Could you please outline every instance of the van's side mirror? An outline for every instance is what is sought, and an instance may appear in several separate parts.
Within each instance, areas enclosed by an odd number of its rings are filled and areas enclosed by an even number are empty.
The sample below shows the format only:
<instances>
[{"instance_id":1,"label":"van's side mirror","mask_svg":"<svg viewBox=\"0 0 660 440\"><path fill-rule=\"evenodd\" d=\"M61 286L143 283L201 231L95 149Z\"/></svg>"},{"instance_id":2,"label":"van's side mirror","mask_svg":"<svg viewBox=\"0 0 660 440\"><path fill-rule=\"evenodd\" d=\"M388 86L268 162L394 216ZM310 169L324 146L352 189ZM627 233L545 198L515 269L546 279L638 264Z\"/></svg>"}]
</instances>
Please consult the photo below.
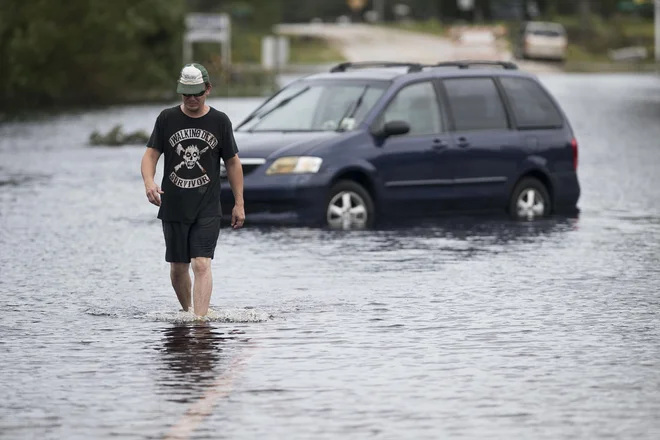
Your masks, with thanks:
<instances>
[{"instance_id":1,"label":"van's side mirror","mask_svg":"<svg viewBox=\"0 0 660 440\"><path fill-rule=\"evenodd\" d=\"M372 132L373 135L379 138L384 139L390 136L402 135L408 133L410 130L410 126L407 122L399 120L393 120L395 121L390 121L385 124L382 129Z\"/></svg>"}]
</instances>

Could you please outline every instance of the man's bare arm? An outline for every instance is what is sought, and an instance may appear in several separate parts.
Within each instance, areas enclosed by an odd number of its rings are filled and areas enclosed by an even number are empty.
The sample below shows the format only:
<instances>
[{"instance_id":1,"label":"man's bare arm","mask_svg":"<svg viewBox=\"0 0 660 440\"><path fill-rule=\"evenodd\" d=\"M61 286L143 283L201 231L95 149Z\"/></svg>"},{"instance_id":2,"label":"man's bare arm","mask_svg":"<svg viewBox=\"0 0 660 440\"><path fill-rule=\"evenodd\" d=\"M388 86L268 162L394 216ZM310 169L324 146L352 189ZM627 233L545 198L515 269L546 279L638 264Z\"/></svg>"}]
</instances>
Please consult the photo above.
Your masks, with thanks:
<instances>
[{"instance_id":1,"label":"man's bare arm","mask_svg":"<svg viewBox=\"0 0 660 440\"><path fill-rule=\"evenodd\" d=\"M243 191L243 178L242 165L237 154L232 157L225 162L225 166L227 173L227 177L233 193L236 205L244 206Z\"/></svg>"},{"instance_id":2,"label":"man's bare arm","mask_svg":"<svg viewBox=\"0 0 660 440\"><path fill-rule=\"evenodd\" d=\"M245 219L245 214L243 194L243 178L242 165L237 154L225 162L225 167L227 171L227 175L235 200L235 205L232 210L231 226L236 229L243 226Z\"/></svg>"},{"instance_id":3,"label":"man's bare arm","mask_svg":"<svg viewBox=\"0 0 660 440\"><path fill-rule=\"evenodd\" d=\"M141 162L141 172L145 188L146 195L149 201L156 206L160 206L161 203L159 194L163 194L163 192L154 180L157 164L161 154L159 151L154 148L146 148L146 149Z\"/></svg>"}]
</instances>

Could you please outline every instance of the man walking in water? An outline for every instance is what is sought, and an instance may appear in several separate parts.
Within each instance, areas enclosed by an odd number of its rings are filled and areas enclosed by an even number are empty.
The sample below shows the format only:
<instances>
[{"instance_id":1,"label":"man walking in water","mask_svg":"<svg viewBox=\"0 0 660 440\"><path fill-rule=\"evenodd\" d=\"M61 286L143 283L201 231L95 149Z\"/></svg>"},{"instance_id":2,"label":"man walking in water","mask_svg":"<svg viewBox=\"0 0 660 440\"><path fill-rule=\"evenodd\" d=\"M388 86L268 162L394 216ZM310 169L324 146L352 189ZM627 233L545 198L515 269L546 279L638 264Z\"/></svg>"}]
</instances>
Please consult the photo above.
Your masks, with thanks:
<instances>
[{"instance_id":1,"label":"man walking in water","mask_svg":"<svg viewBox=\"0 0 660 440\"><path fill-rule=\"evenodd\" d=\"M161 219L166 247L165 258L171 265L170 274L172 285L184 312L194 305L194 313L198 318L207 315L212 289L211 263L219 235L221 218L220 191L220 158L224 161L228 179L235 201L231 217L231 226L235 229L242 227L245 219L243 195L243 174L230 120L226 114L207 105L205 100L212 88L207 71L201 64L193 63L184 66L181 70L176 92L182 96L182 104L161 111L157 118L141 163L141 171L147 199L159 208L157 217ZM161 188L154 180L157 162L164 153L164 171ZM191 292L191 279L189 269L191 263L194 276L194 285Z\"/></svg>"}]
</instances>

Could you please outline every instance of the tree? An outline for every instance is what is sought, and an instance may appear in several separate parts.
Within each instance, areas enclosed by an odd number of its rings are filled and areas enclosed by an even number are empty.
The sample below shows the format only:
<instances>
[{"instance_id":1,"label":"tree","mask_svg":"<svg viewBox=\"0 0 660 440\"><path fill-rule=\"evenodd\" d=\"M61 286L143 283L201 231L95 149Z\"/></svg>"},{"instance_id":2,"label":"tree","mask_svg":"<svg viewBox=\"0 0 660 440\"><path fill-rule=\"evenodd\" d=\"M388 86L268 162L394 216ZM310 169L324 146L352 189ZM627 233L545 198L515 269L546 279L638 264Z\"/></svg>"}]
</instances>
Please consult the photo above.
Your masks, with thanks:
<instances>
[{"instance_id":1,"label":"tree","mask_svg":"<svg viewBox=\"0 0 660 440\"><path fill-rule=\"evenodd\" d=\"M50 0L4 0L8 14L3 14L0 23L0 58L6 62L0 73L0 96L5 108L11 103L12 108L21 107L67 104L93 104L131 99L172 84L172 78L178 72L181 53L181 36L185 6L182 0L115 0L111 2L101 2L94 0L69 0L65 2L54 2Z\"/></svg>"}]
</instances>

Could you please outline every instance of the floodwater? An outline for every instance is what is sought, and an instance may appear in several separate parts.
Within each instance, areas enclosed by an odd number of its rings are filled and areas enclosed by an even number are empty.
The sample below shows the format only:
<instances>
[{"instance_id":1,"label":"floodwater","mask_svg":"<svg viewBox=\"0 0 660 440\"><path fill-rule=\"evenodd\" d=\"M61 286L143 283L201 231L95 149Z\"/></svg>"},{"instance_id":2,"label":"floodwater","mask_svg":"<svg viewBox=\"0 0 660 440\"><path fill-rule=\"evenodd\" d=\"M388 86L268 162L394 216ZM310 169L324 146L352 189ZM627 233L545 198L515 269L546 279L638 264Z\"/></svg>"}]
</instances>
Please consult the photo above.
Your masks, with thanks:
<instances>
[{"instance_id":1,"label":"floodwater","mask_svg":"<svg viewBox=\"0 0 660 440\"><path fill-rule=\"evenodd\" d=\"M658 439L660 430L660 79L652 76L560 74L542 78L569 113L580 142L581 215L576 219L555 219L536 224L514 224L492 219L453 219L429 225L368 232L346 232L247 226L239 232L223 228L214 265L213 321L195 325L179 308L169 280L157 210L145 200L139 169L142 147L94 148L86 145L89 132L122 123L127 130L150 129L160 106L140 106L100 110L0 125L0 438L5 439L380 439ZM215 98L211 103L238 121L261 100Z\"/></svg>"}]
</instances>

